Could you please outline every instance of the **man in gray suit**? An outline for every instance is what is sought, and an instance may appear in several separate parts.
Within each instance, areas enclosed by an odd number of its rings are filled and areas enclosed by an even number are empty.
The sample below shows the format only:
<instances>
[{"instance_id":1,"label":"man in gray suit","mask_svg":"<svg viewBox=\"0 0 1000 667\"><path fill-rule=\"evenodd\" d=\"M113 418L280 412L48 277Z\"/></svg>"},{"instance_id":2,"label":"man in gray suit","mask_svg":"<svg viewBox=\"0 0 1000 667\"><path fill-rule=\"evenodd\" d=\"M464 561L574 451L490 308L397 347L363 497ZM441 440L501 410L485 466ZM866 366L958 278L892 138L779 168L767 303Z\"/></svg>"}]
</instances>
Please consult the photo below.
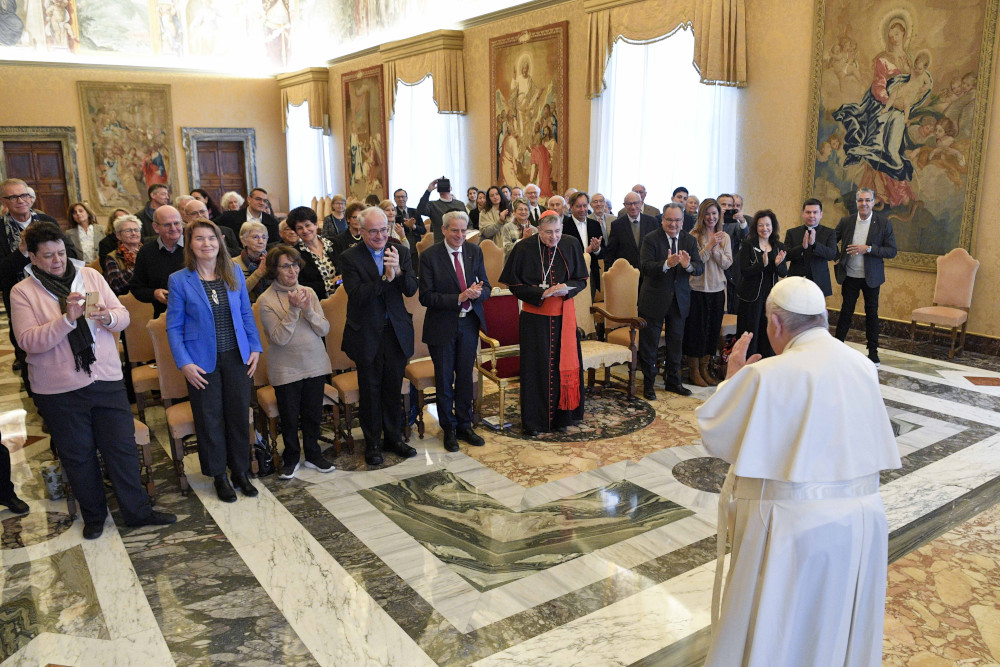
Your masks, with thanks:
<instances>
[{"instance_id":1,"label":"man in gray suit","mask_svg":"<svg viewBox=\"0 0 1000 667\"><path fill-rule=\"evenodd\" d=\"M701 275L704 270L695 238L682 230L685 208L677 202L671 202L665 206L660 230L651 231L643 240L640 253L640 269L642 277L638 298L638 315L646 321L646 327L639 331L639 359L644 378L644 399L655 400L656 354L661 331L666 323L666 371L665 390L688 396L692 392L681 384L680 373L684 324L690 309L690 291L689 277Z\"/></svg>"},{"instance_id":2,"label":"man in gray suit","mask_svg":"<svg viewBox=\"0 0 1000 667\"><path fill-rule=\"evenodd\" d=\"M859 189L856 194L857 216L843 216L836 229L836 236L841 249L835 267L836 280L842 287L843 301L836 328L836 337L842 341L846 339L859 293L863 294L866 324L866 338L869 358L877 367L880 363L877 351L879 334L878 303L880 287L885 281L884 260L896 257L897 250L891 223L884 216L873 214L874 192L869 189Z\"/></svg>"}]
</instances>

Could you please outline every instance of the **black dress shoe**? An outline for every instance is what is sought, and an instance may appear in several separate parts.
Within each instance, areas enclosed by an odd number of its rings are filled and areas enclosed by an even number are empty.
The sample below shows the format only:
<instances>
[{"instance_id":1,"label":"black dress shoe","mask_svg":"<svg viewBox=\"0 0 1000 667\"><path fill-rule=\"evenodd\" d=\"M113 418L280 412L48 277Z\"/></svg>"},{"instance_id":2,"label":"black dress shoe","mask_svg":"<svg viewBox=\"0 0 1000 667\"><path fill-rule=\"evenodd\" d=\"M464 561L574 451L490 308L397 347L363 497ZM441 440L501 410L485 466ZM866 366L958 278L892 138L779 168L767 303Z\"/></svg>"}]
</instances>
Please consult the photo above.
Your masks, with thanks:
<instances>
[{"instance_id":1,"label":"black dress shoe","mask_svg":"<svg viewBox=\"0 0 1000 667\"><path fill-rule=\"evenodd\" d=\"M480 436L470 427L466 427L457 429L457 438L467 443L472 446L485 446L485 440Z\"/></svg>"},{"instance_id":2,"label":"black dress shoe","mask_svg":"<svg viewBox=\"0 0 1000 667\"><path fill-rule=\"evenodd\" d=\"M444 446L447 452L456 452L460 449L455 431L451 429L445 429L443 434Z\"/></svg>"},{"instance_id":3,"label":"black dress shoe","mask_svg":"<svg viewBox=\"0 0 1000 667\"><path fill-rule=\"evenodd\" d=\"M643 391L643 395L644 399L649 400L656 400L657 396L653 387L646 387Z\"/></svg>"},{"instance_id":4,"label":"black dress shoe","mask_svg":"<svg viewBox=\"0 0 1000 667\"><path fill-rule=\"evenodd\" d=\"M378 466L383 464L384 460L381 452L374 450L369 450L365 452L365 460L367 465L372 466Z\"/></svg>"},{"instance_id":5,"label":"black dress shoe","mask_svg":"<svg viewBox=\"0 0 1000 667\"><path fill-rule=\"evenodd\" d=\"M13 494L9 497L4 499L0 499L0 505L6 506L9 509L16 514L25 514L29 512L29 506L15 494Z\"/></svg>"},{"instance_id":6,"label":"black dress shoe","mask_svg":"<svg viewBox=\"0 0 1000 667\"><path fill-rule=\"evenodd\" d=\"M229 503L236 502L237 498L236 493L229 481L228 477L225 474L214 477L214 483L218 498L222 501Z\"/></svg>"},{"instance_id":7,"label":"black dress shoe","mask_svg":"<svg viewBox=\"0 0 1000 667\"><path fill-rule=\"evenodd\" d=\"M692 394L691 390L680 384L665 383L665 390L674 393L678 394L682 396L689 396Z\"/></svg>"},{"instance_id":8,"label":"black dress shoe","mask_svg":"<svg viewBox=\"0 0 1000 667\"><path fill-rule=\"evenodd\" d=\"M533 437L539 434L537 430L525 427L522 427L522 434L527 437Z\"/></svg>"},{"instance_id":9,"label":"black dress shoe","mask_svg":"<svg viewBox=\"0 0 1000 667\"><path fill-rule=\"evenodd\" d=\"M395 453L404 458L411 458L417 456L417 450L404 442L400 442L389 445L386 449Z\"/></svg>"},{"instance_id":10,"label":"black dress shoe","mask_svg":"<svg viewBox=\"0 0 1000 667\"><path fill-rule=\"evenodd\" d=\"M258 491L249 478L247 472L237 474L233 474L232 479L234 486L240 490L246 497L255 497L258 495Z\"/></svg>"},{"instance_id":11,"label":"black dress shoe","mask_svg":"<svg viewBox=\"0 0 1000 667\"><path fill-rule=\"evenodd\" d=\"M152 526L158 526L169 525L175 523L177 519L176 515L152 510L148 516L137 522L133 523L126 523L129 527Z\"/></svg>"},{"instance_id":12,"label":"black dress shoe","mask_svg":"<svg viewBox=\"0 0 1000 667\"><path fill-rule=\"evenodd\" d=\"M83 537L88 540L93 540L101 537L103 532L104 522L85 523L83 530Z\"/></svg>"}]
</instances>

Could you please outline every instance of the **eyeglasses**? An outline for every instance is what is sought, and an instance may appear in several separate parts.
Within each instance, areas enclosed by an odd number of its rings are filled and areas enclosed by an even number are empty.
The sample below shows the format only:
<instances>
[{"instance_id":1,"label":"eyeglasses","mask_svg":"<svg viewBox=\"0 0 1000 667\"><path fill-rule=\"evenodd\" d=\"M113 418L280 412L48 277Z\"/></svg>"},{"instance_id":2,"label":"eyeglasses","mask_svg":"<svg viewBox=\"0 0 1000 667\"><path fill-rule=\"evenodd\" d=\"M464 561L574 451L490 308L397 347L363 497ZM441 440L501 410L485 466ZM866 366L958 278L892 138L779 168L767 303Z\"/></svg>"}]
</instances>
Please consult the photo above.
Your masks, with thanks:
<instances>
[{"instance_id":1,"label":"eyeglasses","mask_svg":"<svg viewBox=\"0 0 1000 667\"><path fill-rule=\"evenodd\" d=\"M293 270L297 271L300 270L300 266L296 263L283 263L285 264L280 264L276 267L281 270Z\"/></svg>"},{"instance_id":2,"label":"eyeglasses","mask_svg":"<svg viewBox=\"0 0 1000 667\"><path fill-rule=\"evenodd\" d=\"M133 234L139 234L141 229L137 228L124 228L120 230L120 233Z\"/></svg>"},{"instance_id":3,"label":"eyeglasses","mask_svg":"<svg viewBox=\"0 0 1000 667\"><path fill-rule=\"evenodd\" d=\"M29 193L22 193L20 194L4 196L1 198L12 203L18 201L28 201L33 199L33 196Z\"/></svg>"},{"instance_id":4,"label":"eyeglasses","mask_svg":"<svg viewBox=\"0 0 1000 667\"><path fill-rule=\"evenodd\" d=\"M386 226L382 228L374 229L362 229L362 231L372 236L387 235L389 230Z\"/></svg>"},{"instance_id":5,"label":"eyeglasses","mask_svg":"<svg viewBox=\"0 0 1000 667\"><path fill-rule=\"evenodd\" d=\"M269 237L267 234L254 234L247 237L251 240L260 241L267 241Z\"/></svg>"},{"instance_id":6,"label":"eyeglasses","mask_svg":"<svg viewBox=\"0 0 1000 667\"><path fill-rule=\"evenodd\" d=\"M250 197L250 199L256 202L261 203L267 203L268 199L265 197L261 197L257 196L259 197Z\"/></svg>"}]
</instances>

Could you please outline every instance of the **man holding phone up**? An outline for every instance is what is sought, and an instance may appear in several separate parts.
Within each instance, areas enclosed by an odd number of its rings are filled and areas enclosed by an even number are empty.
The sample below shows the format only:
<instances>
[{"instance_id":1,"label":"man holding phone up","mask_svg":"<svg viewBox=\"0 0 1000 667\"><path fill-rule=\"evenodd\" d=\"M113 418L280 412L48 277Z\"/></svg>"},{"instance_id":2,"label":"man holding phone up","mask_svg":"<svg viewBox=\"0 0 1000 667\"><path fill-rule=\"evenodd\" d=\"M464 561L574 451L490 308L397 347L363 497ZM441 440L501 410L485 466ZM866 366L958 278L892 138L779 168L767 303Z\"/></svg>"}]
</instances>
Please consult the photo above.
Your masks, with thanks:
<instances>
[{"instance_id":1,"label":"man holding phone up","mask_svg":"<svg viewBox=\"0 0 1000 667\"><path fill-rule=\"evenodd\" d=\"M479 344L479 330L486 331L483 303L490 295L491 289L486 273L482 252L478 246L464 241L469 219L464 211L450 211L443 216L444 242L436 244L420 255L420 301L427 309L424 322L422 341L427 344L434 366L439 421L443 429L444 445L448 452L459 451L459 439L473 446L482 446L485 440L473 431L473 369Z\"/></svg>"}]
</instances>

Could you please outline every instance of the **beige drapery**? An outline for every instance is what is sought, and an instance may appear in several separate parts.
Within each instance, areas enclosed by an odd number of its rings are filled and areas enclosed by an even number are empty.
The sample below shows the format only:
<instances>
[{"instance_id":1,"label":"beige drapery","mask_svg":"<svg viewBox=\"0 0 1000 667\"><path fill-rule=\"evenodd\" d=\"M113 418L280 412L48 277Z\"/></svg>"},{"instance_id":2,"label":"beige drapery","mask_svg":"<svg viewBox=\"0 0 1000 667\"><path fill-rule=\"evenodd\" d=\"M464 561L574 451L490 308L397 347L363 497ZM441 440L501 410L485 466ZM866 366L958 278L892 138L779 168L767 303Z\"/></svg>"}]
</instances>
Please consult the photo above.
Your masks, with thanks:
<instances>
[{"instance_id":1,"label":"beige drapery","mask_svg":"<svg viewBox=\"0 0 1000 667\"><path fill-rule=\"evenodd\" d=\"M385 44L379 49L384 65L384 84L387 118L393 117L397 79L409 84L417 83L429 74L433 76L433 97L440 113L466 113L466 100L462 51L465 39L461 30L440 30L409 39Z\"/></svg>"},{"instance_id":2,"label":"beige drapery","mask_svg":"<svg viewBox=\"0 0 1000 667\"><path fill-rule=\"evenodd\" d=\"M329 70L325 68L309 68L298 72L276 76L280 90L282 110L281 115L282 131L287 130L287 109L289 105L298 106L307 101L309 102L309 122L311 127L329 132L328 124L329 114Z\"/></svg>"},{"instance_id":3,"label":"beige drapery","mask_svg":"<svg viewBox=\"0 0 1000 667\"><path fill-rule=\"evenodd\" d=\"M638 41L650 40L670 34L682 25L693 27L695 38L695 53L694 62L703 83L742 86L746 85L745 0L584 0L584 8L589 18L589 42L587 92L589 99L600 95L605 90L604 73L615 42L621 37Z\"/></svg>"}]
</instances>

